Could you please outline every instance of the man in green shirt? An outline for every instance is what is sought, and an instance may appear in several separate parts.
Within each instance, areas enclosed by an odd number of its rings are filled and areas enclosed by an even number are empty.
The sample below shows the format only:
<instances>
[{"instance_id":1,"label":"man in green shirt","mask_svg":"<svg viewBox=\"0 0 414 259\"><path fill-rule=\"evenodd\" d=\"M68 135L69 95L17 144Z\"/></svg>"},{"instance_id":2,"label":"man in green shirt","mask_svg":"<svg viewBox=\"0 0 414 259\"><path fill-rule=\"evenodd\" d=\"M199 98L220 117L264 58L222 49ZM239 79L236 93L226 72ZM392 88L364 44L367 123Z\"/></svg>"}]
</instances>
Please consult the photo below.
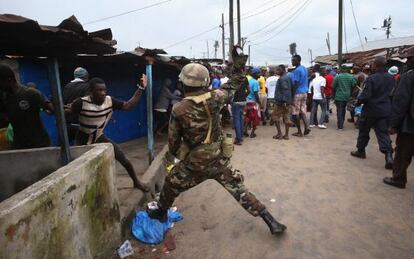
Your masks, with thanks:
<instances>
[{"instance_id":1,"label":"man in green shirt","mask_svg":"<svg viewBox=\"0 0 414 259\"><path fill-rule=\"evenodd\" d=\"M337 126L339 130L343 129L346 111L346 106L351 97L352 92L357 83L354 77L348 72L347 68L343 67L342 66L340 74L335 77L333 85L333 94L335 102L337 109Z\"/></svg>"}]
</instances>

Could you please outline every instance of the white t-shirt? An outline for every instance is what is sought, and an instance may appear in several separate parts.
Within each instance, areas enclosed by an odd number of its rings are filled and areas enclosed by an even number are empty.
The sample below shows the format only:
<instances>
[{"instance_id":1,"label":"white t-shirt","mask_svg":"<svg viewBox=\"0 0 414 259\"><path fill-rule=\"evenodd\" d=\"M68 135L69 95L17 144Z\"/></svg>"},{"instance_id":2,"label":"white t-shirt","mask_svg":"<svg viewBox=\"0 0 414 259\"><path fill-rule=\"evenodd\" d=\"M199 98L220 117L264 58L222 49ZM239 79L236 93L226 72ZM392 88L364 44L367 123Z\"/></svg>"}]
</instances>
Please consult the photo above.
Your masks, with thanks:
<instances>
[{"instance_id":1,"label":"white t-shirt","mask_svg":"<svg viewBox=\"0 0 414 259\"><path fill-rule=\"evenodd\" d=\"M266 86L268 90L268 99L273 99L275 94L276 85L279 78L279 76L271 76L266 79Z\"/></svg>"},{"instance_id":2,"label":"white t-shirt","mask_svg":"<svg viewBox=\"0 0 414 259\"><path fill-rule=\"evenodd\" d=\"M313 88L313 99L316 100L322 100L321 86L325 87L326 85L326 79L318 74L320 73L315 73L315 78L311 81L309 89Z\"/></svg>"}]
</instances>

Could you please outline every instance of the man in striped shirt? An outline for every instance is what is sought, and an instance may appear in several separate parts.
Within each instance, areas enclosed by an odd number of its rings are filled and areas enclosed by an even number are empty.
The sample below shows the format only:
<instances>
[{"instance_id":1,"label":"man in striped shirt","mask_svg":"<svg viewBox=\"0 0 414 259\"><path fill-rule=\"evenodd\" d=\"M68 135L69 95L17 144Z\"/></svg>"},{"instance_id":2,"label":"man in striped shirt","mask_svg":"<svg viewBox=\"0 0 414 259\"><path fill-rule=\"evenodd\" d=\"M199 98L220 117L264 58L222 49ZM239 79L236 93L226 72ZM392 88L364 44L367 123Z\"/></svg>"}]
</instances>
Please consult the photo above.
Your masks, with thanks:
<instances>
[{"instance_id":1,"label":"man in striped shirt","mask_svg":"<svg viewBox=\"0 0 414 259\"><path fill-rule=\"evenodd\" d=\"M119 110L128 111L134 108L138 103L141 97L142 93L145 89L147 84L145 75L143 75L141 79L141 85L138 85L138 88L132 97L127 101L122 101L107 95L107 89L104 81L99 78L94 78L90 80L89 85L90 95L76 99L72 104L70 108L70 112L79 118L80 127L75 140L76 145L87 145L97 143L112 143L114 148L115 159L121 163L126 170L133 181L134 187L146 192L149 189L137 179L134 168L131 163L126 157L118 145L104 135L103 131L110 119L114 110Z\"/></svg>"}]
</instances>

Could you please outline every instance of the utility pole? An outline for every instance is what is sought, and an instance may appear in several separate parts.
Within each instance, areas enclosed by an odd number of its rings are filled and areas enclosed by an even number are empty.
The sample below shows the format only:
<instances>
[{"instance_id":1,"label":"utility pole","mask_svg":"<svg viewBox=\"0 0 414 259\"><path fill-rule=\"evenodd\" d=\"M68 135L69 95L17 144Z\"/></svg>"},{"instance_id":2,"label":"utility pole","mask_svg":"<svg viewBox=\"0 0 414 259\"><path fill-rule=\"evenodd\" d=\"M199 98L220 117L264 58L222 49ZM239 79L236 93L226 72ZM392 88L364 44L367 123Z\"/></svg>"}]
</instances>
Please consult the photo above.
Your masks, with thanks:
<instances>
[{"instance_id":1,"label":"utility pole","mask_svg":"<svg viewBox=\"0 0 414 259\"><path fill-rule=\"evenodd\" d=\"M384 21L384 25L382 26L386 28L386 36L388 40L391 33L390 28L391 30L391 25L392 23L390 15L387 20L386 18Z\"/></svg>"},{"instance_id":2,"label":"utility pole","mask_svg":"<svg viewBox=\"0 0 414 259\"><path fill-rule=\"evenodd\" d=\"M230 54L234 45L234 26L233 9L233 0L229 0L229 27L230 35L229 48L229 52ZM231 58L231 55L228 56Z\"/></svg>"},{"instance_id":3,"label":"utility pole","mask_svg":"<svg viewBox=\"0 0 414 259\"><path fill-rule=\"evenodd\" d=\"M223 66L225 63L225 35L224 20L224 15L222 12L222 22L220 28L221 26L222 32L222 50Z\"/></svg>"},{"instance_id":4,"label":"utility pole","mask_svg":"<svg viewBox=\"0 0 414 259\"><path fill-rule=\"evenodd\" d=\"M331 51L330 40L330 36L328 31L327 33L327 37L326 42L329 54L330 55L331 55Z\"/></svg>"},{"instance_id":5,"label":"utility pole","mask_svg":"<svg viewBox=\"0 0 414 259\"><path fill-rule=\"evenodd\" d=\"M237 0L237 21L238 37L238 45L241 46L242 42L241 32L241 28L240 11L240 0Z\"/></svg>"},{"instance_id":6,"label":"utility pole","mask_svg":"<svg viewBox=\"0 0 414 259\"><path fill-rule=\"evenodd\" d=\"M391 17L390 15L389 17L384 19L383 24L384 25L379 28L371 28L374 30L385 30L386 32L386 38L389 39L391 32L391 26L392 22Z\"/></svg>"},{"instance_id":7,"label":"utility pole","mask_svg":"<svg viewBox=\"0 0 414 259\"><path fill-rule=\"evenodd\" d=\"M342 63L342 43L343 25L343 0L339 0L338 17L338 66L341 67Z\"/></svg>"},{"instance_id":8,"label":"utility pole","mask_svg":"<svg viewBox=\"0 0 414 259\"><path fill-rule=\"evenodd\" d=\"M249 67L251 63L251 49L249 44L248 46L248 63Z\"/></svg>"},{"instance_id":9,"label":"utility pole","mask_svg":"<svg viewBox=\"0 0 414 259\"><path fill-rule=\"evenodd\" d=\"M313 64L313 60L312 49L309 48L308 51L310 55L310 62L312 66Z\"/></svg>"},{"instance_id":10,"label":"utility pole","mask_svg":"<svg viewBox=\"0 0 414 259\"><path fill-rule=\"evenodd\" d=\"M217 59L217 51L219 47L219 41L216 40L214 44L214 58Z\"/></svg>"},{"instance_id":11,"label":"utility pole","mask_svg":"<svg viewBox=\"0 0 414 259\"><path fill-rule=\"evenodd\" d=\"M209 47L208 40L206 41L207 51L207 59L209 59Z\"/></svg>"}]
</instances>

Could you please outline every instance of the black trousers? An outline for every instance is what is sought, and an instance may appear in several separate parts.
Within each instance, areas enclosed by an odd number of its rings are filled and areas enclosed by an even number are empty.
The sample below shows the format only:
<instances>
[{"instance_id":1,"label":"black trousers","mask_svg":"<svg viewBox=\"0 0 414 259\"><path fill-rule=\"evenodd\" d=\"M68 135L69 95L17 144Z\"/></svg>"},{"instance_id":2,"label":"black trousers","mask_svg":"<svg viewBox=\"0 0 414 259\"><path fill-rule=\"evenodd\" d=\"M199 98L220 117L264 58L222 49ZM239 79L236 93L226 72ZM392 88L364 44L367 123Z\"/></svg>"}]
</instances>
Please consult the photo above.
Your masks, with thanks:
<instances>
[{"instance_id":1,"label":"black trousers","mask_svg":"<svg viewBox=\"0 0 414 259\"><path fill-rule=\"evenodd\" d=\"M400 133L397 135L396 144L395 155L393 167L393 179L398 182L407 183L407 169L411 163L412 159L414 155L414 134Z\"/></svg>"},{"instance_id":2,"label":"black trousers","mask_svg":"<svg viewBox=\"0 0 414 259\"><path fill-rule=\"evenodd\" d=\"M391 141L388 131L388 117L382 118L369 117L362 115L359 120L359 133L357 143L357 147L359 151L364 151L370 139L369 133L372 128L374 129L378 142L380 152L384 153L391 153L393 152L392 148Z\"/></svg>"},{"instance_id":3,"label":"black trousers","mask_svg":"<svg viewBox=\"0 0 414 259\"><path fill-rule=\"evenodd\" d=\"M347 101L335 101L336 106L337 110L337 125L338 129L343 129L344 125L345 116L346 114L346 109Z\"/></svg>"}]
</instances>

